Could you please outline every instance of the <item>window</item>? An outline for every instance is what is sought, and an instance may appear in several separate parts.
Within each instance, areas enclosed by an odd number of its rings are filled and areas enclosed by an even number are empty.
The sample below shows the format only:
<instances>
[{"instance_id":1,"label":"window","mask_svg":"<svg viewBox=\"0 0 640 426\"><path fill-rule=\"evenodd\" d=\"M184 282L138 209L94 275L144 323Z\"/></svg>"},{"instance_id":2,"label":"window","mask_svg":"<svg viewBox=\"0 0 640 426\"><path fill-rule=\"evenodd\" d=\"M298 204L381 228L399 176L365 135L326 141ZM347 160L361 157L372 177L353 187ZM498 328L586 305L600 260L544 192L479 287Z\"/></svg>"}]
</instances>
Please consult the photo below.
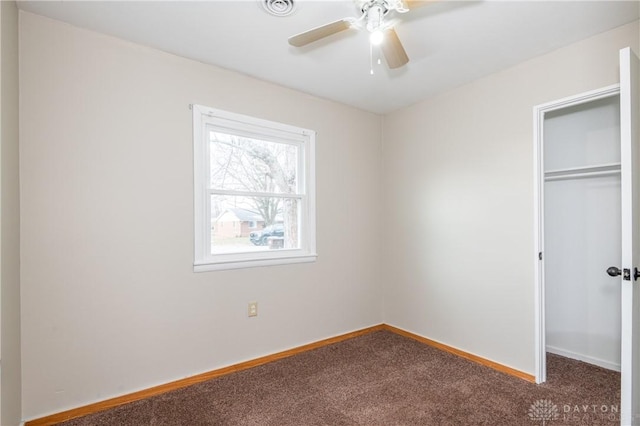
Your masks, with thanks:
<instances>
[{"instance_id":1,"label":"window","mask_svg":"<svg viewBox=\"0 0 640 426\"><path fill-rule=\"evenodd\" d=\"M315 132L291 126L218 110L194 104L193 109L194 141L194 185L195 249L194 272L315 261Z\"/></svg>"}]
</instances>

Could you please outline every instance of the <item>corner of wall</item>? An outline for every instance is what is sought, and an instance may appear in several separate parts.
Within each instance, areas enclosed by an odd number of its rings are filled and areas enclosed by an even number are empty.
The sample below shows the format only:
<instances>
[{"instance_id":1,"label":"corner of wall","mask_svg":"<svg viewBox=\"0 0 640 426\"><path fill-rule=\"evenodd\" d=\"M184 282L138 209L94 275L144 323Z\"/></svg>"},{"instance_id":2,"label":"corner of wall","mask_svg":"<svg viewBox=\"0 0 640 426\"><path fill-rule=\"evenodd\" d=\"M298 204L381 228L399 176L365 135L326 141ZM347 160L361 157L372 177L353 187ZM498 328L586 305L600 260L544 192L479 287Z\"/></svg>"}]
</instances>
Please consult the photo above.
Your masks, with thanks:
<instances>
[{"instance_id":1,"label":"corner of wall","mask_svg":"<svg viewBox=\"0 0 640 426\"><path fill-rule=\"evenodd\" d=\"M0 236L0 356L2 367L0 374L0 424L7 426L20 425L22 415L20 293L20 230L19 175L19 128L18 109L19 105L18 42L18 10L15 1L1 1L0 6Z\"/></svg>"}]
</instances>

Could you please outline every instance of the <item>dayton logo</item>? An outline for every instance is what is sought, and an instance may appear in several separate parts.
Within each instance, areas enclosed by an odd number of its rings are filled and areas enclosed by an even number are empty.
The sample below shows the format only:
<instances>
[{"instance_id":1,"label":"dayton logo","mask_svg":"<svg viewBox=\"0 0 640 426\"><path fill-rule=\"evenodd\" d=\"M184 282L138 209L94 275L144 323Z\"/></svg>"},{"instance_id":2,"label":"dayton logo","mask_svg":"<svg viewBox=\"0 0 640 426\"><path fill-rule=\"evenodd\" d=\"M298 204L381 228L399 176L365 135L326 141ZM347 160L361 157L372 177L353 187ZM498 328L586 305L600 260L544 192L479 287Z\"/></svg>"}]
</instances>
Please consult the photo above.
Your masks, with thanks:
<instances>
[{"instance_id":1,"label":"dayton logo","mask_svg":"<svg viewBox=\"0 0 640 426\"><path fill-rule=\"evenodd\" d=\"M549 421L555 420L559 418L559 413L557 405L553 404L550 400L543 399L534 402L530 407L528 411L528 415L531 421L542 421L543 426Z\"/></svg>"}]
</instances>

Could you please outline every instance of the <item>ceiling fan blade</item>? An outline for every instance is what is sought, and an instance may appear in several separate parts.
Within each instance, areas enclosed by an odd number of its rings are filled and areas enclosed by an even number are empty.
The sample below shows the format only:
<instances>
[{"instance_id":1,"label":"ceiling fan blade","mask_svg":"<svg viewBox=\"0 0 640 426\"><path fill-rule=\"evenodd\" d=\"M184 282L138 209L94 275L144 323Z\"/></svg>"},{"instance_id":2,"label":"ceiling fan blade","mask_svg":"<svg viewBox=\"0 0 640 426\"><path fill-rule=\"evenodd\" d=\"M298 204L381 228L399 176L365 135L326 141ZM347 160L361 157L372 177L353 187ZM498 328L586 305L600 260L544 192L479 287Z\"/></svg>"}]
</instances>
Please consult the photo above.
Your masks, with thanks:
<instances>
[{"instance_id":1,"label":"ceiling fan blade","mask_svg":"<svg viewBox=\"0 0 640 426\"><path fill-rule=\"evenodd\" d=\"M383 40L380 46L389 68L394 69L402 66L409 62L409 59L395 30L392 28L385 31Z\"/></svg>"},{"instance_id":2,"label":"ceiling fan blade","mask_svg":"<svg viewBox=\"0 0 640 426\"><path fill-rule=\"evenodd\" d=\"M326 37L350 28L351 26L351 21L347 19L342 19L337 21L321 26L299 34L293 36L288 39L289 44L296 47L301 47Z\"/></svg>"},{"instance_id":3,"label":"ceiling fan blade","mask_svg":"<svg viewBox=\"0 0 640 426\"><path fill-rule=\"evenodd\" d=\"M403 0L407 8L407 9L412 10L416 8L428 5L435 2L440 1L438 0Z\"/></svg>"}]
</instances>

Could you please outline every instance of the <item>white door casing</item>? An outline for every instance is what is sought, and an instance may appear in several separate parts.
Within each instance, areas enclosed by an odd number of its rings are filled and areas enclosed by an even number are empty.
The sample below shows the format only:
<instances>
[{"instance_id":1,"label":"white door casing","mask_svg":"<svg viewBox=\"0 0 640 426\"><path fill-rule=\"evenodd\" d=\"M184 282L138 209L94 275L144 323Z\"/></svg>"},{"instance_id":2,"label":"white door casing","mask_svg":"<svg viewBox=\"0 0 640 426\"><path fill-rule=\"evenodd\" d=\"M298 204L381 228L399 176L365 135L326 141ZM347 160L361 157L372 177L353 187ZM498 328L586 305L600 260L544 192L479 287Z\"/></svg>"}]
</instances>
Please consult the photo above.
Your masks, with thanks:
<instances>
[{"instance_id":1,"label":"white door casing","mask_svg":"<svg viewBox=\"0 0 640 426\"><path fill-rule=\"evenodd\" d=\"M619 95L619 84L614 85L568 97L540 105L534 107L534 161L535 189L534 193L535 217L534 227L535 253L535 349L535 373L536 383L542 383L546 381L546 336L545 313L545 273L544 250L544 179L545 175L543 157L544 159L544 143L543 139L545 114L550 112L585 104L601 99Z\"/></svg>"}]
</instances>

